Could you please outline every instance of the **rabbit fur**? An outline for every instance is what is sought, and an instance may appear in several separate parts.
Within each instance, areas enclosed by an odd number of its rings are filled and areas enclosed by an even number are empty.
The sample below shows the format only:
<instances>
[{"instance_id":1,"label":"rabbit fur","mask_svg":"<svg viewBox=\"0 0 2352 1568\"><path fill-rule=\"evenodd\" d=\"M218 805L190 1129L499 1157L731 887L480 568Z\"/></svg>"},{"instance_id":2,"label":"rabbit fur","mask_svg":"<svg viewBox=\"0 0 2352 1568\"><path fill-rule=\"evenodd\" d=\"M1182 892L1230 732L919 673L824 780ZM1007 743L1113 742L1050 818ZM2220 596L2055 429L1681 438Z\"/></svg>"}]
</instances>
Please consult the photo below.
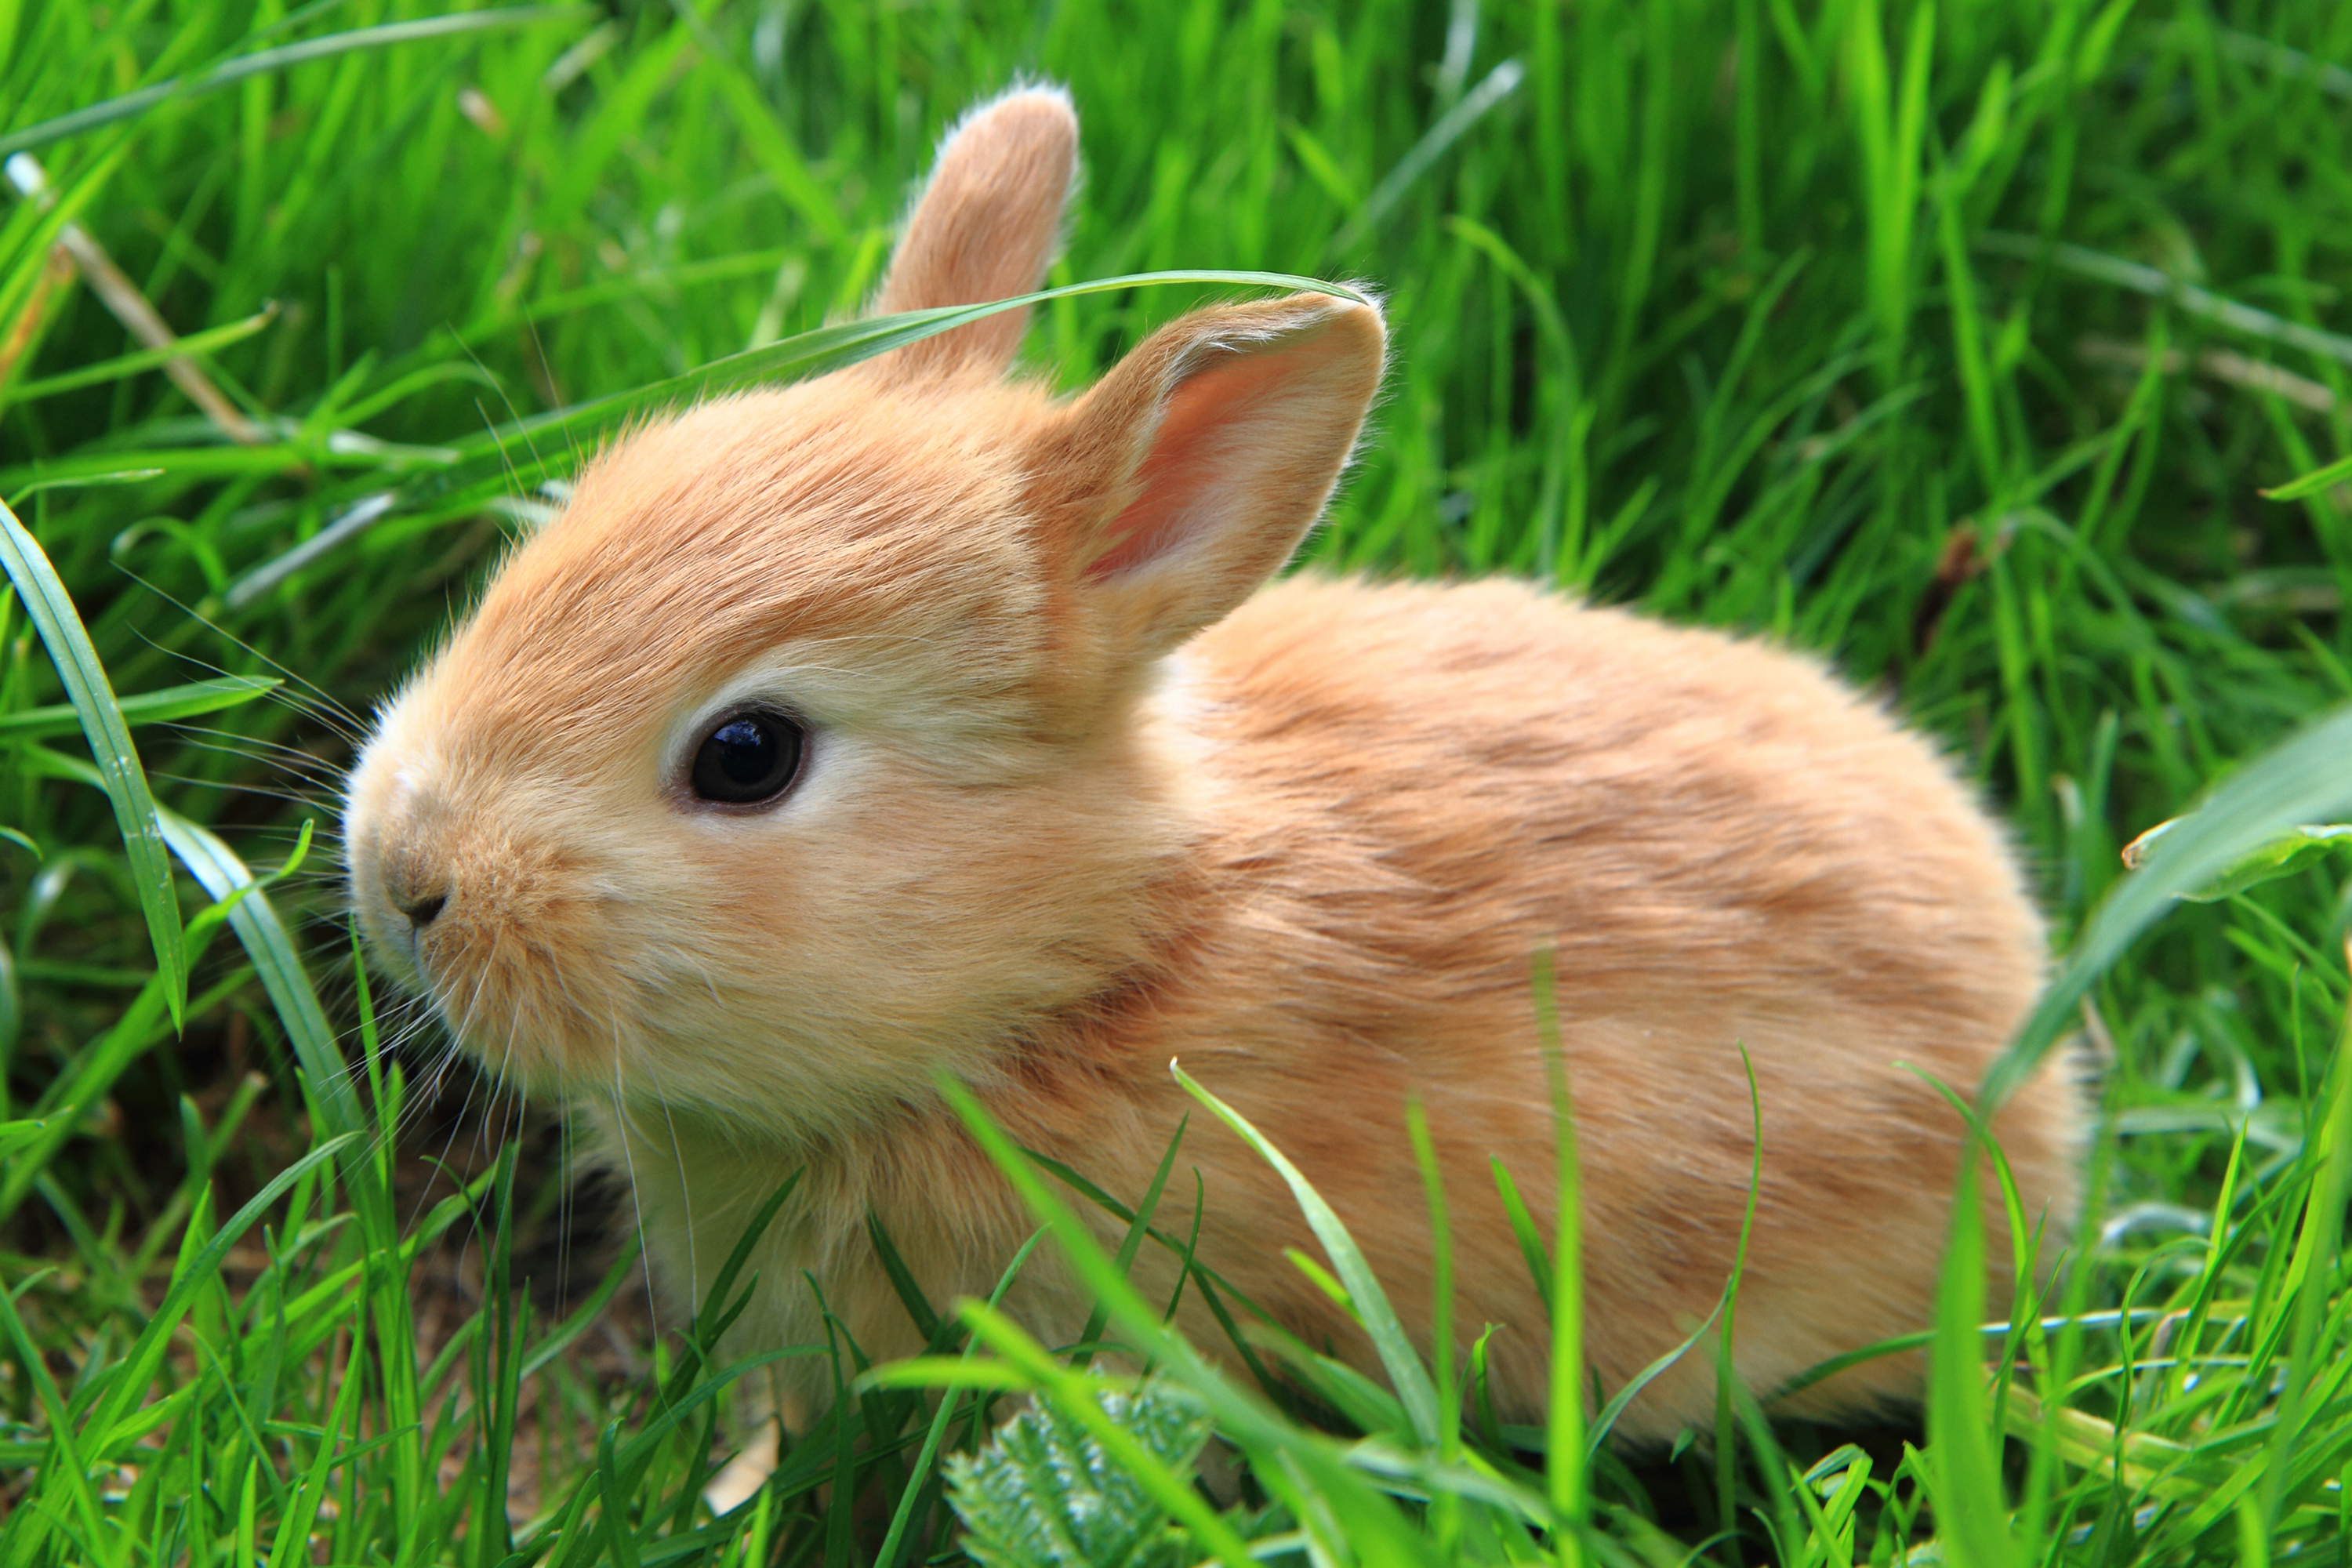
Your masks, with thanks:
<instances>
[{"instance_id":1,"label":"rabbit fur","mask_svg":"<svg viewBox=\"0 0 2352 1568\"><path fill-rule=\"evenodd\" d=\"M751 1260L759 1288L730 1350L825 1342L816 1292L877 1360L920 1348L866 1228L878 1216L931 1301L987 1293L1035 1224L937 1093L936 1073L961 1079L1012 1136L1135 1202L1191 1101L1168 1072L1171 1058L1261 1128L1331 1201L1425 1348L1432 1289L1429 1211L1404 1127L1408 1100L1423 1104L1451 1207L1462 1344L1489 1323L1495 1403L1505 1420L1541 1419L1549 1331L1488 1166L1507 1165L1549 1235L1555 1140L1529 964L1549 949L1580 1156L1588 1357L1612 1392L1709 1313L1732 1266L1755 1153L1744 1046L1761 1100L1761 1176L1737 1319L1737 1371L1762 1396L1822 1359L1928 1324L1965 1128L1922 1074L1969 1093L2037 994L2045 939L2008 844L1936 749L1803 656L1491 580L1439 585L1276 574L1322 511L1381 383L1387 340L1376 306L1313 293L1197 310L1154 331L1089 391L1065 401L1006 373L1025 314L1013 310L808 383L716 399L633 432L588 465L565 511L504 561L467 620L386 707L351 783L345 816L352 896L378 965L434 1002L463 1045L499 1076L562 1100L632 1182L656 1270L680 1305L698 1300L751 1214L791 1171L806 1176ZM947 139L877 302L885 311L991 300L1034 288L1050 259L1075 165L1077 124L1066 94L1032 87L979 109ZM1234 1136L1194 1114L1158 1222L1199 1236L1200 1257L1286 1330L1379 1375L1368 1342L1283 1252L1315 1243L1281 1180ZM679 783L713 717L756 699L799 716L809 738L800 781L766 808L713 807ZM2075 1205L2083 1096L2062 1065L2016 1097L1996 1125L2031 1217L2062 1232ZM1712 1421L1714 1367L1694 1352L1629 1406L1619 1432L1637 1442ZM1917 1358L1890 1357L1808 1389L1790 1407L1831 1415L1916 1396ZM1091 1303L1041 1251L1006 1306L1049 1342L1075 1339ZM785 1362L802 1410L829 1398L830 1369ZM1180 1321L1203 1348L1226 1342L1192 1289ZM1174 1266L1147 1247L1136 1275L1165 1300Z\"/></svg>"}]
</instances>

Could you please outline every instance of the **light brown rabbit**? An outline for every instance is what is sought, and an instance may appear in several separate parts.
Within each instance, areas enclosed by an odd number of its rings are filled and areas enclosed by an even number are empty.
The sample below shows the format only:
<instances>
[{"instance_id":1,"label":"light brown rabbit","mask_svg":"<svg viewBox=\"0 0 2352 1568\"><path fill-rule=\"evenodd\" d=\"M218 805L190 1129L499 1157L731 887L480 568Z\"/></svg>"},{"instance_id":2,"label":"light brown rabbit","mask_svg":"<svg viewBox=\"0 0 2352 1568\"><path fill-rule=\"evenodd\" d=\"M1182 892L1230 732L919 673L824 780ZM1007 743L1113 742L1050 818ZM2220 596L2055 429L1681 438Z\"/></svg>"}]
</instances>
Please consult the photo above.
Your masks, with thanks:
<instances>
[{"instance_id":1,"label":"light brown rabbit","mask_svg":"<svg viewBox=\"0 0 2352 1568\"><path fill-rule=\"evenodd\" d=\"M652 1258L677 1300L699 1299L754 1207L793 1169L808 1174L754 1259L760 1291L730 1349L824 1342L810 1275L871 1356L919 1348L866 1230L877 1215L933 1301L987 1291L1034 1224L936 1093L935 1072L960 1078L1016 1139L1135 1200L1190 1101L1168 1072L1171 1058L1265 1130L1335 1205L1415 1333L1430 1324L1428 1212L1404 1128L1408 1098L1424 1102L1457 1227L1460 1333L1491 1323L1495 1396L1506 1420L1539 1417L1549 1331L1487 1168L1499 1156L1549 1226L1554 1133L1529 982L1531 954L1551 949L1581 1148L1590 1359L1615 1390L1710 1310L1731 1268L1754 1152L1743 1043L1761 1087L1763 1179L1738 1318L1738 1372L1761 1395L1822 1359L1928 1323L1964 1124L1909 1066L1969 1093L2037 992L2045 942L2008 845L1934 748L1801 656L1490 581L1441 586L1276 575L1324 508L1381 380L1386 337L1376 308L1304 295L1198 310L1155 331L1090 391L1065 402L1005 374L1024 324L1011 311L807 384L715 400L629 436L588 466L566 510L503 563L467 623L387 708L351 784L346 822L353 898L380 963L428 997L488 1069L572 1106L634 1183ZM984 301L1034 288L1051 258L1077 132L1065 94L1028 89L984 106L949 138L879 295L881 311ZM1195 1114L1160 1222L1184 1233L1202 1173L1201 1256L1288 1330L1378 1374L1368 1346L1282 1249L1315 1245L1283 1184L1234 1137ZM2032 1083L1997 1124L2031 1213L2061 1232L2075 1201L2080 1095L2056 1068ZM1695 1353L1651 1386L1620 1427L1641 1440L1711 1420L1713 1366ZM1090 1304L1042 1254L1009 1301L1047 1340L1075 1338ZM1916 1361L1894 1358L1809 1390L1797 1407L1832 1414L1916 1394ZM1182 1323L1204 1349L1225 1342L1190 1290ZM821 1406L832 1373L799 1360L800 1395ZM1148 1247L1139 1271L1165 1299L1172 1266Z\"/></svg>"}]
</instances>

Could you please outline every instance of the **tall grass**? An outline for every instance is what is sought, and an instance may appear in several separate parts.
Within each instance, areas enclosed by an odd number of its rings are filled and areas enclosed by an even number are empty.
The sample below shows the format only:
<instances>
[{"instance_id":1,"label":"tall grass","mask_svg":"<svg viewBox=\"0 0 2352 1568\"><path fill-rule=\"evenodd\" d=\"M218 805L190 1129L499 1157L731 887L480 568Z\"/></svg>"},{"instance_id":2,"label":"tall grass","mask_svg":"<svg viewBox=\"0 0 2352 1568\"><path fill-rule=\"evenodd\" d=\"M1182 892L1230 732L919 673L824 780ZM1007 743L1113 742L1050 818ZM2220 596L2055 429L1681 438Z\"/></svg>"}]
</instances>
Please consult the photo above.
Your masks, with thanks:
<instances>
[{"instance_id":1,"label":"tall grass","mask_svg":"<svg viewBox=\"0 0 2352 1568\"><path fill-rule=\"evenodd\" d=\"M0 496L13 510L0 679L0 1547L22 1562L862 1562L951 1551L941 1457L980 1443L982 1400L929 1401L908 1380L1027 1387L1189 1524L1155 1552L1314 1551L1336 1561L1709 1559L1972 1563L2339 1562L2352 1446L2340 1234L2351 1142L2342 879L2325 860L2210 905L2170 902L2274 828L2342 810L2343 720L2242 769L2352 691L2352 500L2331 481L2279 502L2259 493L2352 450L2346 277L2352 252L2352 13L2336 5L2063 0L1526 0L1513 5L750 0L439 10L404 0L0 0L0 148L39 195L0 205ZM799 1440L753 1502L720 1520L699 1505L733 1394L710 1353L729 1298L638 1350L596 1325L640 1292L629 1259L533 1253L562 1179L515 1145L424 1183L439 1045L390 1012L380 1035L334 901L331 788L363 713L614 418L748 369L777 374L873 285L906 191L949 118L1025 70L1068 81L1083 112L1088 179L1055 282L1199 267L1361 279L1384 292L1398 354L1373 440L1311 556L1368 572L1535 574L1574 592L1815 647L1947 740L2016 827L2073 967L2035 1036L2078 1030L2105 1067L2096 1207L2056 1296L1980 1304L1955 1274L1934 1339L1935 1389L1913 1445L1769 1422L1736 1400L1710 1441L1642 1460L1478 1422L1478 1366L1392 1367L1391 1390L1302 1367L1319 1420L1202 1366L1055 1208L1101 1198L1007 1158L1104 1298L1103 1334L1150 1355L1240 1452L1252 1510L1225 1517L1094 1397L1103 1369L925 1301L937 1359L876 1379L835 1342L846 1415ZM1029 363L1075 385L1208 287L1065 294L1037 312ZM2117 845L2221 784L2214 808L2122 888ZM1530 1237L1533 1258L1573 1300L1573 1247ZM181 334L168 353L124 325L127 295ZM1328 1236L1328 1260L1374 1321L1378 1292Z\"/></svg>"}]
</instances>

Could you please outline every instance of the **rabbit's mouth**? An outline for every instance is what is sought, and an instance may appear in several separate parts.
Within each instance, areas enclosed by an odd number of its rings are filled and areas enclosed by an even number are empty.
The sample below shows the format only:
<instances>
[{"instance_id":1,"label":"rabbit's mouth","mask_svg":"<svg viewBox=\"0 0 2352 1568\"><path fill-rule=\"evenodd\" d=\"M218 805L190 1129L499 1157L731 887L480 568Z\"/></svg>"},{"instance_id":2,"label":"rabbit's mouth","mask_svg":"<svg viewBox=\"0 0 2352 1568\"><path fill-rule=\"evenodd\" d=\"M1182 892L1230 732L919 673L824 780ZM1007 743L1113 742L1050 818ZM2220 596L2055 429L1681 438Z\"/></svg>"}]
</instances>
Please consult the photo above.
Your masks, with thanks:
<instances>
[{"instance_id":1,"label":"rabbit's mouth","mask_svg":"<svg viewBox=\"0 0 2352 1568\"><path fill-rule=\"evenodd\" d=\"M552 1019L501 962L480 969L436 967L428 958L425 971L425 990L448 1035L459 1049L500 1086L516 1089L530 1097L567 1097L581 1081L611 1080L611 1066L593 1061L583 1039L582 1020Z\"/></svg>"},{"instance_id":2,"label":"rabbit's mouth","mask_svg":"<svg viewBox=\"0 0 2352 1568\"><path fill-rule=\"evenodd\" d=\"M560 1092L583 1079L611 1086L618 1064L643 1054L642 1002L589 920L569 867L549 853L530 854L511 841L488 847L469 841L434 854L413 838L374 846L354 864L353 901L377 965L398 987L428 1001L455 1043L499 1079L531 1092Z\"/></svg>"},{"instance_id":3,"label":"rabbit's mouth","mask_svg":"<svg viewBox=\"0 0 2352 1568\"><path fill-rule=\"evenodd\" d=\"M643 1035L626 998L589 976L558 974L543 944L521 933L498 931L479 945L442 938L428 931L417 933L417 987L429 998L453 1039L499 1081L530 1092L567 1097L585 1085L611 1087L630 1059L644 1056Z\"/></svg>"}]
</instances>

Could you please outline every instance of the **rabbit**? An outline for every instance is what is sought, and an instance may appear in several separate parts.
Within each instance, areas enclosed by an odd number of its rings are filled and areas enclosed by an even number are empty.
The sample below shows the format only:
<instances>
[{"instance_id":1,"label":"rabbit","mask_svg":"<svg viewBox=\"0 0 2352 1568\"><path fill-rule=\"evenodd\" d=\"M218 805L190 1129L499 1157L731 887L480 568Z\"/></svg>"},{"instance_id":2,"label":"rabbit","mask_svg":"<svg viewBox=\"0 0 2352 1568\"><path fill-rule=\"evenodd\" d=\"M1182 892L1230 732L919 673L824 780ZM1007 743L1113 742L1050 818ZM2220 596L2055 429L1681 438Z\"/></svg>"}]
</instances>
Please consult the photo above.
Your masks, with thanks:
<instances>
[{"instance_id":1,"label":"rabbit","mask_svg":"<svg viewBox=\"0 0 2352 1568\"><path fill-rule=\"evenodd\" d=\"M922 1348L867 1230L877 1217L931 1302L987 1294L1037 1223L940 1095L940 1074L964 1084L1011 1137L1135 1203L1187 1112L1192 1112L1157 1221L1281 1329L1379 1377L1369 1339L1284 1252L1315 1243L1283 1180L1172 1079L1171 1060L1265 1131L1335 1206L1425 1352L1432 1326L1432 1230L1405 1111L1423 1106L1450 1207L1462 1345L1490 1323L1490 1390L1504 1421L1543 1418L1549 1321L1489 1168L1507 1166L1548 1236L1553 1222L1554 1116L1530 966L1549 952L1580 1166L1588 1380L1616 1391L1708 1315L1733 1266L1756 1153L1746 1052L1761 1101L1761 1173L1736 1319L1736 1374L1764 1399L1821 1361L1929 1324L1966 1127L1927 1079L1970 1093L2038 994L2046 939L2010 843L1935 746L1800 653L1585 604L1520 581L1383 582L1282 570L1326 509L1382 382L1388 338L1376 303L1310 293L1199 309L1152 331L1090 389L1066 399L1009 373L1025 316L1013 309L803 384L718 397L634 430L587 463L564 510L502 561L461 626L382 710L344 803L351 895L377 967L427 998L489 1072L563 1103L633 1187L652 1265L675 1303L699 1302L750 1216L792 1172L803 1180L750 1258L757 1284L729 1352L826 1343L825 1310L877 1361ZM1078 145L1067 94L1030 86L976 109L944 141L874 305L881 312L994 300L1036 288L1055 251ZM2085 1093L2063 1062L2032 1079L1995 1123L2031 1219L2057 1235L2075 1210ZM1616 1428L1633 1445L1713 1422L1716 1367L1695 1351L1650 1383ZM1892 1355L1806 1387L1785 1409L1839 1418L1917 1398L1920 1358ZM1048 1342L1074 1341L1092 1305L1067 1265L1039 1250L1004 1307ZM823 1357L782 1363L799 1419L833 1397ZM1183 1290L1178 1321L1206 1352L1232 1355L1198 1289ZM1178 1265L1147 1246L1134 1275L1165 1301Z\"/></svg>"}]
</instances>

